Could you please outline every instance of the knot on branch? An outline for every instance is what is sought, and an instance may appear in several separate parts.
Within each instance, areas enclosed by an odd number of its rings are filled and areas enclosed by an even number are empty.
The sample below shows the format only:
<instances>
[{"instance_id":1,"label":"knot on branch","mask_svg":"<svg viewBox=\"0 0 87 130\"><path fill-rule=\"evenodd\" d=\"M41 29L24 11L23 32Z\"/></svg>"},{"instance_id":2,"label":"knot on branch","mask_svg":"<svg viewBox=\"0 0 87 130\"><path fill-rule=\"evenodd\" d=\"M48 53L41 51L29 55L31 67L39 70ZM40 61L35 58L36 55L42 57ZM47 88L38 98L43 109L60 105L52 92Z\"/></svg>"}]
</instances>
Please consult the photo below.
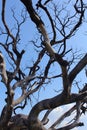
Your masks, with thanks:
<instances>
[{"instance_id":1,"label":"knot on branch","mask_svg":"<svg viewBox=\"0 0 87 130\"><path fill-rule=\"evenodd\" d=\"M84 126L84 123L83 122L79 122L78 125L79 126Z\"/></svg>"},{"instance_id":2,"label":"knot on branch","mask_svg":"<svg viewBox=\"0 0 87 130\"><path fill-rule=\"evenodd\" d=\"M63 60L62 56L56 53L55 54L55 59L61 66L65 66L65 67L69 65L69 63L65 60Z\"/></svg>"}]
</instances>

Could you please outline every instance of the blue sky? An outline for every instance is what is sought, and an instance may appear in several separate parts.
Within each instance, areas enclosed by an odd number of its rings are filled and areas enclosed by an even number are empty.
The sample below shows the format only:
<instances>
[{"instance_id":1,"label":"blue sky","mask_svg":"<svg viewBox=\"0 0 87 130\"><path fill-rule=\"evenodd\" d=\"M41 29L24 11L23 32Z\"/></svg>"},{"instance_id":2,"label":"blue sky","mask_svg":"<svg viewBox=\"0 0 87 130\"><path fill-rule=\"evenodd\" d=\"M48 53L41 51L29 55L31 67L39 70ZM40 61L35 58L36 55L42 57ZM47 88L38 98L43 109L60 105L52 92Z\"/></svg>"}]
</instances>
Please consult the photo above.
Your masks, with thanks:
<instances>
[{"instance_id":1,"label":"blue sky","mask_svg":"<svg viewBox=\"0 0 87 130\"><path fill-rule=\"evenodd\" d=\"M84 23L80 28L76 34L76 35L72 37L72 38L67 41L67 48L74 48L75 51L79 50L82 54L87 53L87 23ZM33 48L34 47L29 48L29 46L27 44L32 38L37 37L35 36L37 32L37 31L34 24L30 21L32 20L27 19L26 24L23 25L24 28L21 29L21 37L23 41L21 42L25 43L25 45L18 49L22 49L23 48L27 50L28 51L29 49L29 53L32 53L32 56L33 57L35 57L35 54L33 53L32 52ZM8 11L6 13L6 17L7 23L9 27L13 25L14 25L13 19L11 15L13 14L10 11L12 7L16 12L17 17L19 17L20 13L20 11L23 6L20 2L19 0L7 0L7 6L6 6ZM42 93L39 100L41 100L45 98L43 97L47 98L52 97L57 94L54 90L53 92L53 87L54 85L56 90L56 88L59 89L55 86L57 86L57 84L61 84L61 79L53 81L52 85L51 83L50 86L50 91L51 92L47 93L49 91L49 87L48 85L45 89L43 88L41 89L41 93ZM82 71L77 77L80 86L84 84L86 81L87 83L87 79L84 74L86 72ZM0 84L1 90L2 90L0 94L0 102L1 100L0 106L2 106L3 106L5 94L5 88L1 82ZM86 117L87 118L85 115L83 118L82 116L82 120L85 122L85 126L81 128L78 128L78 130L82 130L80 129L86 130L87 128L86 123L87 125L86 119L87 121ZM27 65L27 61L26 59L30 57L26 53L25 60ZM28 106L27 106L24 113L28 113L28 108L29 110ZM63 113L64 110L66 110L60 107L60 111L58 110L59 111L57 112L61 112L61 108ZM73 91L77 90L76 89L75 85L73 88ZM0 13L1 11L1 0L0 2ZM0 22L0 26L2 26L1 20ZM0 40L4 41L1 39L4 37L0 37ZM5 59L7 58L5 54L4 53ZM56 69L55 67L53 71L56 71ZM59 90L60 90L62 86L60 86ZM57 113L56 109L54 113L54 116L56 111ZM3 107L0 107L0 112L1 110L1 108ZM36 96L38 99L37 93ZM49 27L47 30L49 31ZM34 0L33 0L34 2L36 1ZM46 60L42 61L45 62L45 61ZM86 14L85 17L87 16ZM36 102L35 100L34 102ZM43 19L43 16L42 17ZM86 19L87 21L87 18ZM8 66L7 67L8 69Z\"/></svg>"}]
</instances>

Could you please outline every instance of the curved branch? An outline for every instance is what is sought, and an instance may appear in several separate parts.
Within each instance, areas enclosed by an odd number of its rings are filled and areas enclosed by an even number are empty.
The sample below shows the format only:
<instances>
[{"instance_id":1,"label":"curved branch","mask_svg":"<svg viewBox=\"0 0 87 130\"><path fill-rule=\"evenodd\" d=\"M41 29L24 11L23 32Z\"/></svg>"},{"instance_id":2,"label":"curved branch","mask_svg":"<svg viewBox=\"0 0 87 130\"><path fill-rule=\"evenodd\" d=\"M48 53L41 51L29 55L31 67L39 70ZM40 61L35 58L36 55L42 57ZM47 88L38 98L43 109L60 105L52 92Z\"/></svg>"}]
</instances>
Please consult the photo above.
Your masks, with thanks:
<instances>
[{"instance_id":1,"label":"curved branch","mask_svg":"<svg viewBox=\"0 0 87 130\"><path fill-rule=\"evenodd\" d=\"M37 7L39 7L43 9L46 13L50 21L53 32L53 38L54 39L50 40L54 42L56 38L56 33L54 25L53 20L47 8L43 5L42 4L40 0L39 0L37 4Z\"/></svg>"},{"instance_id":2,"label":"curved branch","mask_svg":"<svg viewBox=\"0 0 87 130\"><path fill-rule=\"evenodd\" d=\"M78 74L87 64L87 53L79 62L70 73L69 76L69 80L71 84L75 78Z\"/></svg>"},{"instance_id":3,"label":"curved branch","mask_svg":"<svg viewBox=\"0 0 87 130\"><path fill-rule=\"evenodd\" d=\"M81 7L81 11L78 12L76 9L77 7L75 6L77 6L75 3L74 7L75 9L77 14L80 15L79 18L77 22L74 26L70 31L69 34L66 35L63 39L56 41L55 40L55 44L61 43L65 41L63 40L69 39L74 33L81 25L83 20L85 9L84 10L82 0L80 0ZM74 16L75 16L75 15L74 14ZM75 7L76 7L76 8L75 8Z\"/></svg>"},{"instance_id":4,"label":"curved branch","mask_svg":"<svg viewBox=\"0 0 87 130\"><path fill-rule=\"evenodd\" d=\"M55 58L55 52L53 48L51 46L49 38L46 30L43 22L36 12L35 11L32 5L32 1L30 0L21 0L21 1L25 6L26 7L32 21L34 22L38 29L41 33L43 36L44 40L44 44L45 48L48 52L50 55L50 56Z\"/></svg>"},{"instance_id":5,"label":"curved branch","mask_svg":"<svg viewBox=\"0 0 87 130\"><path fill-rule=\"evenodd\" d=\"M11 33L9 29L7 23L6 25L5 16L5 10L6 0L3 0L2 5L2 20L6 30L9 35L13 40L14 41L15 41L14 37Z\"/></svg>"},{"instance_id":6,"label":"curved branch","mask_svg":"<svg viewBox=\"0 0 87 130\"><path fill-rule=\"evenodd\" d=\"M47 118L49 114L50 114L52 110L48 110L45 114L42 120L40 121L44 124L42 125L46 125L48 123L49 119Z\"/></svg>"}]
</instances>

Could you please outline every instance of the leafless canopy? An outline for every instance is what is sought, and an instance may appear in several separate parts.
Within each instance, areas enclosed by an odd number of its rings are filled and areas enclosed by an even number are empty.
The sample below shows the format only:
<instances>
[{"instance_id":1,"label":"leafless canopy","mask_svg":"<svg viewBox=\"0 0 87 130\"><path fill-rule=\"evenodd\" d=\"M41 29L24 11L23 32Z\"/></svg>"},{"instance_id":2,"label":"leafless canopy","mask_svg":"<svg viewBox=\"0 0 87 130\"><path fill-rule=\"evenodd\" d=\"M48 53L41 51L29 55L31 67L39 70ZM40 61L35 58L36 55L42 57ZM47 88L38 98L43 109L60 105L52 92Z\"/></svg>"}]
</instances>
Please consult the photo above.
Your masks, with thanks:
<instances>
[{"instance_id":1,"label":"leafless canopy","mask_svg":"<svg viewBox=\"0 0 87 130\"><path fill-rule=\"evenodd\" d=\"M8 23L8 20L6 20L7 9L8 1L2 0L1 20L3 26L0 26L0 49L3 49L0 53L0 71L2 86L5 87L6 98L5 99L5 105L2 109L0 119L0 130L60 130L69 130L75 127L83 126L84 124L81 122L79 120L81 116L87 109L85 105L83 105L87 103L86 99L87 93L87 85L85 81L83 86L78 86L78 81L75 80L77 75L84 69L87 72L85 68L87 64L87 53L81 56L78 60L73 50L73 48L67 49L67 41L72 37L78 35L76 33L81 26L85 20L86 4L81 0L62 0L64 1L56 0L36 0L35 2L32 0L24 0L16 1L25 8L20 14L20 19L16 14L17 11L14 11L14 9L11 9L12 18L14 25L12 28ZM56 83L56 87L53 87L53 89L57 88L56 92L54 97L53 97L39 101L33 106L28 115L17 114L17 110L22 109L22 110L28 105L30 109L32 101L32 95L36 94L36 92L40 94L40 90L44 87L49 86L49 91L47 94L51 91L50 86L52 81L59 81L60 78L62 80L61 85ZM70 104L71 103L75 103L69 110L64 113L52 124L47 128L46 126L49 122L50 119L48 119L50 113L56 108L61 106ZM31 21L32 27L34 24L35 33L37 37L33 38L33 40L28 39L28 43L25 43L21 33L21 29L25 23L26 27L26 32L28 32L30 28L29 24L26 23ZM65 126L59 127L60 123L67 117L71 116L74 111L75 115L72 121L71 121ZM78 92L72 92L72 88L75 81L78 88ZM42 120L39 119L39 115L43 110L47 110ZM28 37L33 34L31 30L29 35L27 34ZM62 89L60 93L57 92L58 89ZM29 50L25 48L26 44L28 48L29 46ZM55 72L51 71L55 68ZM77 59L78 62L74 64ZM72 11L69 9L72 8Z\"/></svg>"}]
</instances>

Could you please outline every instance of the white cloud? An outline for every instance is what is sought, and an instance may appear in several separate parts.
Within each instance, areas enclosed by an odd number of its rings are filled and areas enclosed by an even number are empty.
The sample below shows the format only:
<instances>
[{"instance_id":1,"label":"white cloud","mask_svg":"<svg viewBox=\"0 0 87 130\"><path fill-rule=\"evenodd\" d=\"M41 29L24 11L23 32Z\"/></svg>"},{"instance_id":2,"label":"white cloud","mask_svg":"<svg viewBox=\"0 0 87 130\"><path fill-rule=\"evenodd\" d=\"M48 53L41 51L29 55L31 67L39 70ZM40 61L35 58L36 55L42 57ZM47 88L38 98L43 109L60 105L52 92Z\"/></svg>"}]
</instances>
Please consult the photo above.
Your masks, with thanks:
<instances>
[{"instance_id":1,"label":"white cloud","mask_svg":"<svg viewBox=\"0 0 87 130\"><path fill-rule=\"evenodd\" d=\"M74 104L69 104L71 105L67 105L60 107L58 107L51 112L48 118L49 118L49 122L46 126L48 129L60 116L61 118L62 113L63 114L71 108ZM69 120L70 122L73 118L74 114L72 114L70 119L70 116L69 118L65 118L65 120L58 126L61 127L67 124ZM75 130L79 130L76 128L72 129Z\"/></svg>"},{"instance_id":2,"label":"white cloud","mask_svg":"<svg viewBox=\"0 0 87 130\"><path fill-rule=\"evenodd\" d=\"M62 115L63 111L62 107L57 107L59 108L54 109L51 113L48 118L49 118L49 123L45 126L48 128L50 126Z\"/></svg>"},{"instance_id":3,"label":"white cloud","mask_svg":"<svg viewBox=\"0 0 87 130\"><path fill-rule=\"evenodd\" d=\"M49 121L47 125L46 124L46 128L49 128L59 117L67 111L75 105L73 104L68 104L70 105L65 105L61 107L58 107L51 112L48 117L49 119ZM66 118L65 119L59 126L60 127L61 127L65 125L67 125L68 122L72 120L75 115L75 112L73 112L71 116ZM82 122L84 122L85 126L87 122L86 123L87 119L87 117L83 114L80 120ZM87 128L86 126L83 127L77 127L72 130L86 130ZM40 119L41 119L46 111L45 111L40 115Z\"/></svg>"}]
</instances>

